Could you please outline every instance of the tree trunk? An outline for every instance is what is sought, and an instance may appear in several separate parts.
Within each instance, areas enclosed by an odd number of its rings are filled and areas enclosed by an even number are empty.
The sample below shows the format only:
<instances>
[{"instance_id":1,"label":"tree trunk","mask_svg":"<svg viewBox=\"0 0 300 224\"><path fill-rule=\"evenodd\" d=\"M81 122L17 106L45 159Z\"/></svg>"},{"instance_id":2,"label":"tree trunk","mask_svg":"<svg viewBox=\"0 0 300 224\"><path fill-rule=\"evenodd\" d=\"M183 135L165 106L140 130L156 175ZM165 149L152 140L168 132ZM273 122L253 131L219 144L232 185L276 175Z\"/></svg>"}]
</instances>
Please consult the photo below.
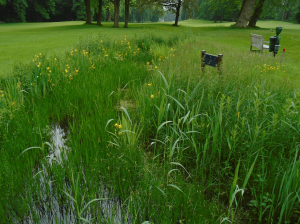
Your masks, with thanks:
<instances>
[{"instance_id":1,"label":"tree trunk","mask_svg":"<svg viewBox=\"0 0 300 224\"><path fill-rule=\"evenodd\" d=\"M111 21L111 14L109 8L107 8L107 21Z\"/></svg>"},{"instance_id":2,"label":"tree trunk","mask_svg":"<svg viewBox=\"0 0 300 224\"><path fill-rule=\"evenodd\" d=\"M240 11L238 17L239 18L244 7L246 0L243 0L242 6Z\"/></svg>"},{"instance_id":3,"label":"tree trunk","mask_svg":"<svg viewBox=\"0 0 300 224\"><path fill-rule=\"evenodd\" d=\"M120 4L120 0L115 0L111 2L114 4L114 27L119 27L119 18Z\"/></svg>"},{"instance_id":4,"label":"tree trunk","mask_svg":"<svg viewBox=\"0 0 300 224\"><path fill-rule=\"evenodd\" d=\"M99 0L98 10L97 17L97 25L103 25L101 24L102 16L102 8L103 4L102 0Z\"/></svg>"},{"instance_id":5,"label":"tree trunk","mask_svg":"<svg viewBox=\"0 0 300 224\"><path fill-rule=\"evenodd\" d=\"M87 24L91 24L92 23L91 20L91 14L90 1L88 0L84 0L84 2L86 10L86 22Z\"/></svg>"},{"instance_id":6,"label":"tree trunk","mask_svg":"<svg viewBox=\"0 0 300 224\"><path fill-rule=\"evenodd\" d=\"M262 12L263 7L265 0L259 0L259 1L250 20L249 23L250 24L247 26L252 27L254 28L255 27L258 20Z\"/></svg>"},{"instance_id":7,"label":"tree trunk","mask_svg":"<svg viewBox=\"0 0 300 224\"><path fill-rule=\"evenodd\" d=\"M128 28L129 18L130 14L129 10L130 4L130 0L125 0L125 23L124 28Z\"/></svg>"},{"instance_id":8,"label":"tree trunk","mask_svg":"<svg viewBox=\"0 0 300 224\"><path fill-rule=\"evenodd\" d=\"M220 23L222 23L223 19L223 14L220 19Z\"/></svg>"},{"instance_id":9,"label":"tree trunk","mask_svg":"<svg viewBox=\"0 0 300 224\"><path fill-rule=\"evenodd\" d=\"M214 23L217 23L217 12L215 12L214 21Z\"/></svg>"},{"instance_id":10,"label":"tree trunk","mask_svg":"<svg viewBox=\"0 0 300 224\"><path fill-rule=\"evenodd\" d=\"M257 0L246 0L240 12L240 15L237 21L236 26L237 27L246 28L251 16L252 12Z\"/></svg>"},{"instance_id":11,"label":"tree trunk","mask_svg":"<svg viewBox=\"0 0 300 224\"><path fill-rule=\"evenodd\" d=\"M183 0L179 0L177 5L176 8L176 13L175 24L172 25L174 26L178 26L179 16L180 16L180 12L182 1Z\"/></svg>"}]
</instances>

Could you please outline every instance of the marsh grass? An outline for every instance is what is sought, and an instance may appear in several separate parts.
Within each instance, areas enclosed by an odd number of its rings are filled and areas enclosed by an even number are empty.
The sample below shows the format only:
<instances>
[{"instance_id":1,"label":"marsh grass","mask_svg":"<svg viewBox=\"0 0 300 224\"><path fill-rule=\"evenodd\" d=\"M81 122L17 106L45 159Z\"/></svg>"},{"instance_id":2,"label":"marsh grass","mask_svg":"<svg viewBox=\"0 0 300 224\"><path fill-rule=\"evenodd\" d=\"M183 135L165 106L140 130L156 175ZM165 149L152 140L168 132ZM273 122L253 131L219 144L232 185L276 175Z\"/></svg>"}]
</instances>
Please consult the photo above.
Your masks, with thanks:
<instances>
[{"instance_id":1,"label":"marsh grass","mask_svg":"<svg viewBox=\"0 0 300 224\"><path fill-rule=\"evenodd\" d=\"M189 223L242 222L246 219L253 223L270 223L297 222L299 218L299 187L298 174L299 116L298 112L299 98L297 72L292 65L280 65L279 59L233 50L228 46L218 45L214 42L196 39L188 32L175 35L171 33L167 35L153 34L149 39L146 35L124 36L122 40L112 40L103 34L81 38L75 46L64 55L47 56L42 54L36 55L30 63L19 65L9 77L1 79L0 160L1 219L8 222L32 219L38 223L41 217L33 211L44 203L47 208L45 214L51 210L51 200L45 200L44 196L57 198L59 205L73 210L76 222L136 223ZM44 143L51 137L47 129L50 124L63 121L68 124L69 134L66 144L68 151L67 160L62 155L62 165L54 163L51 167L44 158L50 150ZM214 68L208 68L203 74L200 69L200 52L204 49L213 54L223 53L222 77ZM116 205L108 211L102 201L96 198L107 198L112 201L118 201L122 209L120 216ZM45 183L38 185L34 179L38 175L43 175ZM133 100L135 107L121 105L124 100ZM25 148L40 147L44 150L28 150L19 157ZM47 175L38 172L43 165L47 170ZM52 183L51 191L48 181Z\"/></svg>"}]
</instances>

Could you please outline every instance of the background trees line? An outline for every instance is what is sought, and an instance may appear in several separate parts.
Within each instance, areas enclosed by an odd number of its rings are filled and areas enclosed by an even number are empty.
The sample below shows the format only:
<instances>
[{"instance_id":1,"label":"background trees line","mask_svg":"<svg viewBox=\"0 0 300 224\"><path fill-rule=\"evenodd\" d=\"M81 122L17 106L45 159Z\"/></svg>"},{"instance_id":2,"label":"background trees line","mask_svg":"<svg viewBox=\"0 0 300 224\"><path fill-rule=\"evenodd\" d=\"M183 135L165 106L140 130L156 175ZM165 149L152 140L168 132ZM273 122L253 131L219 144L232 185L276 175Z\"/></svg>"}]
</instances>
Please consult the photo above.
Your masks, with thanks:
<instances>
[{"instance_id":1,"label":"background trees line","mask_svg":"<svg viewBox=\"0 0 300 224\"><path fill-rule=\"evenodd\" d=\"M85 0L0 0L0 20L7 23L12 22L48 22L80 20L86 21L87 16L85 5ZM101 21L114 21L114 4L108 0L102 0L102 9L99 15L99 0L89 0L91 12L90 13L91 20L96 21L100 15ZM155 14L155 11L148 8L144 8L130 7L129 18L128 18L130 22L158 21L160 13ZM125 22L125 9L124 0L122 0L120 6L119 17L120 21ZM130 4L134 6L134 2L130 0Z\"/></svg>"},{"instance_id":2,"label":"background trees line","mask_svg":"<svg viewBox=\"0 0 300 224\"><path fill-rule=\"evenodd\" d=\"M138 0L43 0L0 0L0 21L7 22L34 22L84 20L89 24L93 19L99 26L104 21L114 21L114 26L119 26L119 22L125 22L125 27L128 27L128 22L143 22L148 21L157 22L161 16L166 21L175 21L174 25L178 25L178 20L193 19L203 19L216 21L236 21L238 27L246 27L249 21L249 26L254 27L258 19L267 19L287 21L296 20L300 21L300 0Z\"/></svg>"}]
</instances>

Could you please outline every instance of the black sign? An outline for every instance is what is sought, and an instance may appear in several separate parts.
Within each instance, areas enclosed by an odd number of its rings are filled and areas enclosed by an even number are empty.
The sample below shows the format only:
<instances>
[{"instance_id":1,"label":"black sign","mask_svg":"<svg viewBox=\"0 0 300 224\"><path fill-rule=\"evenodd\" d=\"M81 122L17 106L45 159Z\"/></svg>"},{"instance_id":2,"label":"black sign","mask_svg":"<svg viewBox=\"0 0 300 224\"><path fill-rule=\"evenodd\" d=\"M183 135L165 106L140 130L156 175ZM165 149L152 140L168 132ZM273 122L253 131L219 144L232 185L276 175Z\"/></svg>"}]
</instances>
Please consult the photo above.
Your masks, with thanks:
<instances>
[{"instance_id":1,"label":"black sign","mask_svg":"<svg viewBox=\"0 0 300 224\"><path fill-rule=\"evenodd\" d=\"M205 54L204 56L204 60L205 64L210 66L217 67L218 63L218 56L213 55L209 54Z\"/></svg>"}]
</instances>

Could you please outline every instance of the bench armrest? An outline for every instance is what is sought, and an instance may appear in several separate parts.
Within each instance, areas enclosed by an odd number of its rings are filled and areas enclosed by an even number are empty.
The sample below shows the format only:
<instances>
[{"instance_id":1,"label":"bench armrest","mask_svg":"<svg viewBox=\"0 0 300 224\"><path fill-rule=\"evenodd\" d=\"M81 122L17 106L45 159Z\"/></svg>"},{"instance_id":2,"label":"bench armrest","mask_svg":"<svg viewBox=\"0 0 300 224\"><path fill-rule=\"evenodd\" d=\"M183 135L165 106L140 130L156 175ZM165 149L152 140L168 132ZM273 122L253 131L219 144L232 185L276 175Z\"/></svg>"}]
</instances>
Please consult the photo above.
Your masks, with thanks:
<instances>
[{"instance_id":1,"label":"bench armrest","mask_svg":"<svg viewBox=\"0 0 300 224\"><path fill-rule=\"evenodd\" d=\"M269 43L269 41L263 41L263 43Z\"/></svg>"}]
</instances>

